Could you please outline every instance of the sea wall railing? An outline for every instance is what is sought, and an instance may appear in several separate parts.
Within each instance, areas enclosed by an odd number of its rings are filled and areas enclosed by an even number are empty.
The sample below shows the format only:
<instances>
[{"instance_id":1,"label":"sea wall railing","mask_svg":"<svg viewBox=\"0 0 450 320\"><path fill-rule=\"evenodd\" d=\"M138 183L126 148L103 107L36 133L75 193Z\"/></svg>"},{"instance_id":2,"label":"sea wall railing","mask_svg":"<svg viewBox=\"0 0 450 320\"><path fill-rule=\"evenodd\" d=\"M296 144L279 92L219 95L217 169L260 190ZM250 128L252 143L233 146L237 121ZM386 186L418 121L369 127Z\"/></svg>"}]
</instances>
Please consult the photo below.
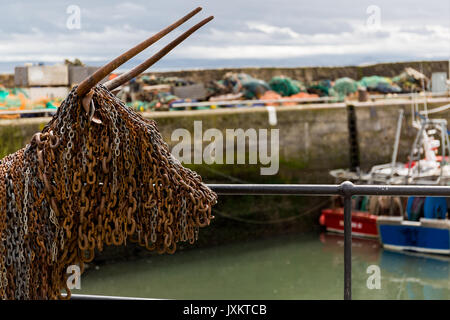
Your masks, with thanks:
<instances>
[{"instance_id":1,"label":"sea wall railing","mask_svg":"<svg viewBox=\"0 0 450 320\"><path fill-rule=\"evenodd\" d=\"M198 102L176 102L171 104L171 108L207 107L212 105L219 106L246 106L251 107L257 105L273 105L287 103L295 103L299 105L306 103L333 103L343 102L343 100L335 96L327 96L323 97L315 97L293 98L285 97L277 99L251 100L222 100ZM442 92L436 93L429 92L421 94L406 93L402 94L384 94L369 95L367 103L371 103L375 102L380 105L392 102L403 104L406 103L411 103L411 100L421 104L426 102L426 99L431 99L430 102L447 102L450 95L450 92ZM354 101L354 102L358 103L360 102Z\"/></svg>"},{"instance_id":2,"label":"sea wall railing","mask_svg":"<svg viewBox=\"0 0 450 320\"><path fill-rule=\"evenodd\" d=\"M280 195L303 196L330 196L335 195L342 196L344 200L344 300L351 300L352 294L351 284L352 266L352 232L351 228L352 196L357 195L388 196L429 196L450 197L450 186L430 186L408 185L355 185L348 180L338 185L306 184L209 184L208 186L219 195ZM73 295L73 299L120 299L120 297L109 297L81 295Z\"/></svg>"},{"instance_id":3,"label":"sea wall railing","mask_svg":"<svg viewBox=\"0 0 450 320\"><path fill-rule=\"evenodd\" d=\"M357 101L343 101L333 97L303 98L290 98L259 100L244 100L222 101L188 102L173 103L171 106L172 109L176 109L196 107L207 107L213 105L220 106L249 107L253 108L288 103L294 103L294 106L309 108L313 106L324 108L331 106L334 108L338 107L343 108L350 104L356 107L369 107L401 105L407 105L412 103L419 104L431 104L450 103L450 93L428 93L425 95L399 94L395 96L371 95L368 101L363 102ZM21 115L44 114L44 116L51 116L57 112L57 109L42 108L38 109L12 110L1 110L0 115ZM420 113L434 113L444 111L448 109L448 105L444 105L431 110L423 111Z\"/></svg>"}]
</instances>

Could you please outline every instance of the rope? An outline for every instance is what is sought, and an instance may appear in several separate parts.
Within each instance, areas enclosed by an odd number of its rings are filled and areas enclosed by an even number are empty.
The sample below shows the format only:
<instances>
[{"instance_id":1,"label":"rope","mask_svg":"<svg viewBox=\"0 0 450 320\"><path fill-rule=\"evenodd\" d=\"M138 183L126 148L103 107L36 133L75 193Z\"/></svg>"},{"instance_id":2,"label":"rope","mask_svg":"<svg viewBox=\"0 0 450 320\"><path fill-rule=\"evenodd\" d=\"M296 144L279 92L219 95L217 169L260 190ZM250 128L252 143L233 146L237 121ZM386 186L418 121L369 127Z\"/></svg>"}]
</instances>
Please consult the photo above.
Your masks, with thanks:
<instances>
[{"instance_id":1,"label":"rope","mask_svg":"<svg viewBox=\"0 0 450 320\"><path fill-rule=\"evenodd\" d=\"M264 225L273 224L277 224L292 221L309 214L319 209L329 203L331 203L331 199L328 199L328 200L324 202L322 201L306 211L302 212L301 214L285 218L276 219L267 221L261 221L236 217L230 215L222 212L214 208L214 212L221 216L221 217L240 222L251 224ZM268 210L264 211L262 212L267 212Z\"/></svg>"},{"instance_id":2,"label":"rope","mask_svg":"<svg viewBox=\"0 0 450 320\"><path fill-rule=\"evenodd\" d=\"M432 109L425 111L421 111L420 114L428 114L437 113L443 111L444 111L450 108L450 104L448 104L446 105Z\"/></svg>"},{"instance_id":3,"label":"rope","mask_svg":"<svg viewBox=\"0 0 450 320\"><path fill-rule=\"evenodd\" d=\"M211 168L207 166L204 166L205 169L219 176L229 179L230 181L242 183L247 184L245 183L250 183L250 182L234 177L221 172Z\"/></svg>"}]
</instances>

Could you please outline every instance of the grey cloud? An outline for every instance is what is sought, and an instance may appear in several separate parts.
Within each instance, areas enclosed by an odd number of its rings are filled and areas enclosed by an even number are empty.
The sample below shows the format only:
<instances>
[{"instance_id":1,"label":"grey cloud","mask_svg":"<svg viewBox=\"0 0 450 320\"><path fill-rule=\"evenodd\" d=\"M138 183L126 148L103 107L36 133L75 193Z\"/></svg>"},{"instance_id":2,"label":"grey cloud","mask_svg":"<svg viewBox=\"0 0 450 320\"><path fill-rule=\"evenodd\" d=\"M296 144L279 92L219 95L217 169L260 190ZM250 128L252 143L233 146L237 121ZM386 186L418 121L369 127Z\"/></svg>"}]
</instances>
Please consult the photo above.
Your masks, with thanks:
<instances>
[{"instance_id":1,"label":"grey cloud","mask_svg":"<svg viewBox=\"0 0 450 320\"><path fill-rule=\"evenodd\" d=\"M189 47L228 47L274 45L313 45L318 37L321 45L330 38L329 44L338 47L341 35L343 45L361 41L358 28L365 25L368 15L366 10L369 5L376 5L381 9L381 24L399 26L399 31L425 36L434 32L427 29L426 25L438 25L450 29L450 1L436 0L361 0L357 1L343 0L270 0L228 0L224 1L214 0L207 1L169 0L161 1L133 0L70 0L52 1L48 0L34 1L15 0L2 3L2 18L0 22L0 45L9 45L8 55L23 55L32 50L37 55L51 54L89 57L95 60L100 57L109 58L164 27L195 7L202 6L205 10L192 20L197 21L211 14L215 15L215 20L197 33L168 56L165 60L172 61L183 59L183 50ZM70 30L66 29L67 7L74 4L81 8L82 30ZM287 28L301 37L295 37L288 32L277 32L269 33L249 27L248 22L254 22L282 29ZM383 30L367 35L374 41L382 41L390 36L392 32ZM16 45L19 40L28 37L37 41L32 48ZM171 39L194 23L189 22L167 38ZM151 52L162 46L156 45ZM54 45L47 45L50 40ZM3 56L0 52L0 63ZM33 37L33 32L39 36ZM405 43L405 47L411 44Z\"/></svg>"}]
</instances>

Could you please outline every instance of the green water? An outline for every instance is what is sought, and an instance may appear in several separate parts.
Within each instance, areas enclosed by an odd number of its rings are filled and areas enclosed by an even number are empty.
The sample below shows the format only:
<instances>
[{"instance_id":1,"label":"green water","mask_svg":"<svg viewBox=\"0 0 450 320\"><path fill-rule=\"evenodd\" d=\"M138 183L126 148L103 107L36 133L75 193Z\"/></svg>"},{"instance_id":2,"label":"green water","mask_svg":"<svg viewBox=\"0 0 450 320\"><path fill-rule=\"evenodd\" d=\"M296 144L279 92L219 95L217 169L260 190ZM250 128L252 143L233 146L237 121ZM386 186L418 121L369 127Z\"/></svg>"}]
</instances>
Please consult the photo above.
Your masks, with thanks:
<instances>
[{"instance_id":1,"label":"green water","mask_svg":"<svg viewBox=\"0 0 450 320\"><path fill-rule=\"evenodd\" d=\"M81 290L73 290L73 293L176 299L343 299L343 239L342 235L324 234L308 234L306 235L286 236L237 244L176 252L174 255L157 255L137 260L104 265L89 270L81 279ZM408 254L390 252L380 248L377 241L361 240L354 239L352 249L352 287L354 299L450 299L450 258L432 258ZM368 275L367 268L371 265L379 266L381 273L381 289L368 289L367 284Z\"/></svg>"}]
</instances>

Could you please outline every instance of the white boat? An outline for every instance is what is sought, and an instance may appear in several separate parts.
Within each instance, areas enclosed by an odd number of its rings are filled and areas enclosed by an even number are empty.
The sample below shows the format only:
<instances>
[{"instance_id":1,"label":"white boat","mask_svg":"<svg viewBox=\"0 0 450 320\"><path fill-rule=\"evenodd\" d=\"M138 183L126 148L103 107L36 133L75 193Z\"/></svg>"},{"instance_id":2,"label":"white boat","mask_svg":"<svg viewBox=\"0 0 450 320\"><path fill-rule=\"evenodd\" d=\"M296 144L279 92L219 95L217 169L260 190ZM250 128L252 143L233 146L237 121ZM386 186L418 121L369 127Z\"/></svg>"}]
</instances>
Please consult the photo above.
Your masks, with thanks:
<instances>
[{"instance_id":1,"label":"white boat","mask_svg":"<svg viewBox=\"0 0 450 320\"><path fill-rule=\"evenodd\" d=\"M418 119L413 119L413 125L418 131L410 152L408 162L404 163L397 162L397 156L403 111L400 115L391 163L373 166L368 173L358 173L340 169L331 171L330 174L338 180L349 180L367 184L450 185L450 148L449 133L446 119L429 119L426 112L416 112ZM381 215L376 218L377 229L381 244L386 249L398 251L411 251L435 254L450 255L450 242L449 197L428 197L424 198L416 197L408 198L405 212L400 212L395 216L385 216ZM439 106L439 110L446 109Z\"/></svg>"}]
</instances>

